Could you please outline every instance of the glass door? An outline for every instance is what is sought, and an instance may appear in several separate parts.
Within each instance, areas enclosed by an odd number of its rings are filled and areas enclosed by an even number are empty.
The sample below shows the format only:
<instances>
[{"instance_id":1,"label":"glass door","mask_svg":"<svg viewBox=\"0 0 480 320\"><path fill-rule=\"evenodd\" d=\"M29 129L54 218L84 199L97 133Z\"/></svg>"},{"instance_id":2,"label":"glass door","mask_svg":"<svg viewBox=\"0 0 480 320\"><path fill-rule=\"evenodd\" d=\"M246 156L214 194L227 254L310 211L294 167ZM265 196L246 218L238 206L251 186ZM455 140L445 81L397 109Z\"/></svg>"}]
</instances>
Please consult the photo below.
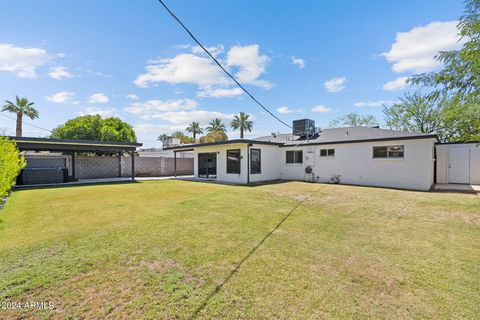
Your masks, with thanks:
<instances>
[{"instance_id":1,"label":"glass door","mask_svg":"<svg viewBox=\"0 0 480 320\"><path fill-rule=\"evenodd\" d=\"M201 178L216 178L217 172L217 153L199 153L198 156L198 177Z\"/></svg>"}]
</instances>

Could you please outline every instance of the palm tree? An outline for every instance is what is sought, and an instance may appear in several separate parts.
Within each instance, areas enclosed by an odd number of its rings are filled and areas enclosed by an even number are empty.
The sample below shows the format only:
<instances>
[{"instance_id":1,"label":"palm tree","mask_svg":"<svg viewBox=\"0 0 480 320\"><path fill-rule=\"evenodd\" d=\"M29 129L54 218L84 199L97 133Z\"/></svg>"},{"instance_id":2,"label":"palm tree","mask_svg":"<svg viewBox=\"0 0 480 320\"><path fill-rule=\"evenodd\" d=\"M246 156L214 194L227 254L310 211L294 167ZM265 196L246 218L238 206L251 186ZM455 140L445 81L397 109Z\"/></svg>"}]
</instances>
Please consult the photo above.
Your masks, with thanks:
<instances>
[{"instance_id":1,"label":"palm tree","mask_svg":"<svg viewBox=\"0 0 480 320\"><path fill-rule=\"evenodd\" d=\"M249 115L244 112L240 112L239 115L235 115L230 125L233 129L234 130L240 129L240 138L243 139L244 137L244 131L248 131L251 132L253 126L253 122L249 120Z\"/></svg>"},{"instance_id":2,"label":"palm tree","mask_svg":"<svg viewBox=\"0 0 480 320\"><path fill-rule=\"evenodd\" d=\"M194 121L190 123L190 125L185 130L191 133L192 133L194 141L195 139L196 141L196 136L197 134L201 134L203 133L203 129L200 127L199 122Z\"/></svg>"},{"instance_id":3,"label":"palm tree","mask_svg":"<svg viewBox=\"0 0 480 320\"><path fill-rule=\"evenodd\" d=\"M158 141L162 141L163 142L169 139L170 137L169 135L165 134L160 134L158 138L157 139Z\"/></svg>"},{"instance_id":4,"label":"palm tree","mask_svg":"<svg viewBox=\"0 0 480 320\"><path fill-rule=\"evenodd\" d=\"M214 118L216 119L212 119L207 128L206 126L206 130L209 132L226 132L226 126L223 124L221 119L219 118Z\"/></svg>"},{"instance_id":5,"label":"palm tree","mask_svg":"<svg viewBox=\"0 0 480 320\"><path fill-rule=\"evenodd\" d=\"M17 95L15 103L10 101L6 100L1 112L6 111L17 114L16 127L16 136L21 138L22 134L22 121L24 115L28 117L32 120L39 117L39 114L37 110L33 108L34 102L30 102L25 98L19 98Z\"/></svg>"}]
</instances>

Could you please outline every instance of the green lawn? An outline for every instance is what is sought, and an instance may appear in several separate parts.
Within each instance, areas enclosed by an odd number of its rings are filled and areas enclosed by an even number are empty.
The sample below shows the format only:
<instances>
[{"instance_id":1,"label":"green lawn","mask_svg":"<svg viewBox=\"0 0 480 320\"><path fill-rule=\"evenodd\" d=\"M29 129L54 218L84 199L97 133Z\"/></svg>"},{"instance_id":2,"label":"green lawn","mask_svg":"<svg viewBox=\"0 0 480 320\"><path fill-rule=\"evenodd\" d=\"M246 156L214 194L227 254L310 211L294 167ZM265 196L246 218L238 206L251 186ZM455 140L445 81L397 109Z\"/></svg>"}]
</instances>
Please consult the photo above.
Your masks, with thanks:
<instances>
[{"instance_id":1,"label":"green lawn","mask_svg":"<svg viewBox=\"0 0 480 320\"><path fill-rule=\"evenodd\" d=\"M430 193L335 185L324 185L293 182L249 187L178 181L149 182L15 191L4 210L0 210L0 301L47 301L55 303L54 311L0 311L0 318L57 318L61 319L130 318L170 319L175 318L286 319L299 318L379 318L394 319L417 318L478 318L480 302L480 196L470 194Z\"/></svg>"}]
</instances>

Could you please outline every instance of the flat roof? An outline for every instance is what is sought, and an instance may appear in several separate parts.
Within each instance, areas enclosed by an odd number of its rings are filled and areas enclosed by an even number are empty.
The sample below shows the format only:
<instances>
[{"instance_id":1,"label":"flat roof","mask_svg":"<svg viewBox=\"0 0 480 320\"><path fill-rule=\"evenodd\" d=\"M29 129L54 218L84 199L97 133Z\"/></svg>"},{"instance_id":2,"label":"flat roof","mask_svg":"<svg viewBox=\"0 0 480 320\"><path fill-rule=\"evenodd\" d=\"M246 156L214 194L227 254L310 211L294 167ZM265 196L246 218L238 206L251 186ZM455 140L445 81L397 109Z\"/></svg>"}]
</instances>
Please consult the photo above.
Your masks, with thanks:
<instances>
[{"instance_id":1,"label":"flat roof","mask_svg":"<svg viewBox=\"0 0 480 320\"><path fill-rule=\"evenodd\" d=\"M58 139L10 136L6 138L16 141L17 146L20 151L73 151L96 152L110 152L131 151L135 151L138 147L142 146L142 143L117 142L109 141L74 140L68 139Z\"/></svg>"},{"instance_id":2,"label":"flat roof","mask_svg":"<svg viewBox=\"0 0 480 320\"><path fill-rule=\"evenodd\" d=\"M229 144L241 143L248 144L255 144L274 145L278 146L283 145L283 143L277 142L273 142L265 141L250 139L235 139L231 140L221 141L216 142L206 143L192 144L176 146L166 147L165 146L164 150L168 150L189 149L184 151L189 151L193 150L192 148L208 146L222 145Z\"/></svg>"}]
</instances>

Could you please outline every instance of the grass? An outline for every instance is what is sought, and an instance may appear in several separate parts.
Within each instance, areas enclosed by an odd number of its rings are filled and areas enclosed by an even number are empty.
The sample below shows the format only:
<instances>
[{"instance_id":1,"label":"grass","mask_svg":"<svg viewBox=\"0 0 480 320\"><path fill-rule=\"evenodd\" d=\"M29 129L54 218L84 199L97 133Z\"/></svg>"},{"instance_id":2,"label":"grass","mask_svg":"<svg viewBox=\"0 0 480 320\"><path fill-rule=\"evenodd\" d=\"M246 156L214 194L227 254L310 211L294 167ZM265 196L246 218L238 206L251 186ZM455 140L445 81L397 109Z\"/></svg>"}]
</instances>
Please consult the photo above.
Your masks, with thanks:
<instances>
[{"instance_id":1,"label":"grass","mask_svg":"<svg viewBox=\"0 0 480 320\"><path fill-rule=\"evenodd\" d=\"M470 194L430 193L335 185L322 185L293 182L252 187L176 181L149 182L15 191L0 217L0 302L48 301L55 304L55 310L0 310L0 318L76 319L109 318L185 319L202 318L258 319L263 318L289 319L314 318L383 318L394 319L417 318L477 318L480 299L480 196Z\"/></svg>"}]
</instances>

